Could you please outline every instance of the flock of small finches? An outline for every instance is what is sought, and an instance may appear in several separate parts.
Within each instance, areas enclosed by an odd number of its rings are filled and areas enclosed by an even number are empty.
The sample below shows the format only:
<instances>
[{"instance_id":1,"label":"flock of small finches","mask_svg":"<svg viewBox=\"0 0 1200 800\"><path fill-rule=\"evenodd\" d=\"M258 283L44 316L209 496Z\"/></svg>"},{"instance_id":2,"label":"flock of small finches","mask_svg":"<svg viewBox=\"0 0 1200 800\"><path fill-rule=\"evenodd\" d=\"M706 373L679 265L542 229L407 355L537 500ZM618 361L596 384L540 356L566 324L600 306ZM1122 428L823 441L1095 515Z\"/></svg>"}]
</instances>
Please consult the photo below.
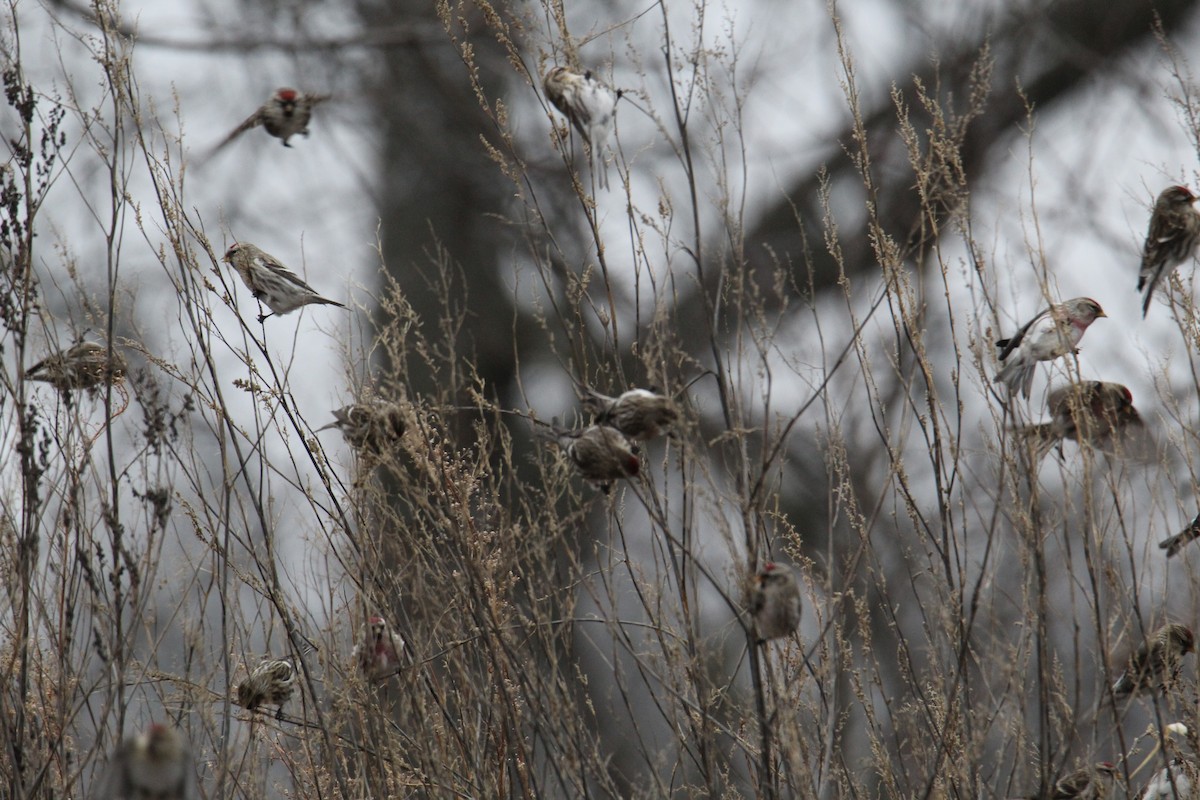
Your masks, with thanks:
<instances>
[{"instance_id":1,"label":"flock of small finches","mask_svg":"<svg viewBox=\"0 0 1200 800\"><path fill-rule=\"evenodd\" d=\"M576 431L542 423L538 433L558 445L584 479L607 492L612 483L640 474L639 444L670 433L680 414L671 396L638 387L611 397L580 386L592 424ZM1142 424L1127 387L1112 382L1082 381L1050 391L1047 404L1052 421L1016 429L1035 463L1066 440L1114 453L1123 432ZM182 733L171 725L151 724L146 731L124 741L110 759L95 797L194 798L195 768ZM1037 364L1075 353L1087 328L1106 313L1096 301L1081 296L1052 305L998 344L1001 367L994 378L1012 397L1019 393L1028 401ZM594 179L603 189L608 187L605 151L620 94L589 73L555 65L543 78L545 96L582 138ZM1194 206L1197 196L1184 186L1166 188L1156 199L1143 252L1137 290L1144 292L1143 317L1148 313L1152 296L1163 277L1192 258L1200 238L1200 216ZM1129 657L1110 694L1113 702L1138 694L1167 694L1176 684L1184 657L1195 649L1194 633L1185 625L1170 622L1152 633ZM323 297L276 258L252 244L235 242L224 255L255 298L269 309L258 321L312 304L346 306ZM792 635L801 623L800 584L791 566L768 561L754 572L747 593L747 632L758 644ZM111 345L85 341L36 363L25 372L28 379L47 382L60 391L93 390L122 382L127 364ZM338 427L352 448L378 458L398 446L406 428L402 405L374 400L334 410L335 421L317 431ZM217 146L215 153L252 128L261 127L288 147L291 136L307 134L313 108L330 97L282 87ZM237 704L250 711L272 704L279 719L297 684L297 667L291 659L266 659L233 689ZM363 626L352 654L357 668L371 682L383 681L404 669L404 640L376 615ZM1068 774L1056 783L1056 797L1096 797L1117 770L1110 762L1102 762ZM1144 790L1142 798L1171 797L1172 785L1183 793L1199 782L1191 759L1175 758ZM1200 513L1185 530L1160 544L1169 557L1200 536Z\"/></svg>"}]
</instances>

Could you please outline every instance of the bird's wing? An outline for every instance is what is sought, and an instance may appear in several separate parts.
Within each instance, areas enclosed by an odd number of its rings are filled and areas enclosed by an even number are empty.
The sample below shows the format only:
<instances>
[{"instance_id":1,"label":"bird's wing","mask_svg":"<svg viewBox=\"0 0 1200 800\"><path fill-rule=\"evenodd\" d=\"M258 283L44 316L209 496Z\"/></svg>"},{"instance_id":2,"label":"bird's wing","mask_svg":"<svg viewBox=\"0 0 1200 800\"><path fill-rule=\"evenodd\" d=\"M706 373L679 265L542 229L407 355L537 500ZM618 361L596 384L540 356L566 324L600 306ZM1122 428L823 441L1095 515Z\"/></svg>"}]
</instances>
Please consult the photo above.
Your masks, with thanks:
<instances>
[{"instance_id":1,"label":"bird's wing","mask_svg":"<svg viewBox=\"0 0 1200 800\"><path fill-rule=\"evenodd\" d=\"M998 359L1003 362L1013 351L1019 347L1032 327L1039 322L1049 317L1049 311L1043 311L1024 325L1011 337L1000 341L1004 342L1000 353Z\"/></svg>"},{"instance_id":2,"label":"bird's wing","mask_svg":"<svg viewBox=\"0 0 1200 800\"><path fill-rule=\"evenodd\" d=\"M315 294L315 290L293 272L277 261L273 258L264 254L260 256L255 256L255 260L262 266L278 277L286 280L298 288Z\"/></svg>"},{"instance_id":3,"label":"bird's wing","mask_svg":"<svg viewBox=\"0 0 1200 800\"><path fill-rule=\"evenodd\" d=\"M260 126L264 120L260 110L257 110L239 125L235 129L213 149L213 153L218 152L247 130Z\"/></svg>"}]
</instances>

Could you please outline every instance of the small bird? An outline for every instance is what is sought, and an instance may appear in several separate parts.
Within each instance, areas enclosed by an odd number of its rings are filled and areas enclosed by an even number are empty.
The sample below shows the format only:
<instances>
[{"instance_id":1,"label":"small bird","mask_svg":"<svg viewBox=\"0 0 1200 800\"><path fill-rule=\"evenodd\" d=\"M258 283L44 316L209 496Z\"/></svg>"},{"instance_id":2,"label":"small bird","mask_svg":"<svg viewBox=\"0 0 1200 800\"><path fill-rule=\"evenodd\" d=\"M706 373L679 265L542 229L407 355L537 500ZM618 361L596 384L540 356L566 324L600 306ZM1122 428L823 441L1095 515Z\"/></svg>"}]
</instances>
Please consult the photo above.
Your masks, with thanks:
<instances>
[{"instance_id":1,"label":"small bird","mask_svg":"<svg viewBox=\"0 0 1200 800\"><path fill-rule=\"evenodd\" d=\"M546 73L543 82L544 94L560 112L565 115L583 139L587 147L593 172L598 177L601 188L608 188L607 166L603 151L614 124L616 103L621 95L621 91L615 92L593 75L591 71L580 73L563 66L555 66Z\"/></svg>"},{"instance_id":2,"label":"small bird","mask_svg":"<svg viewBox=\"0 0 1200 800\"><path fill-rule=\"evenodd\" d=\"M1198 514L1184 530L1177 534L1159 543L1159 547L1166 550L1165 556L1169 558L1175 555L1188 544L1200 537L1200 514Z\"/></svg>"},{"instance_id":3,"label":"small bird","mask_svg":"<svg viewBox=\"0 0 1200 800\"><path fill-rule=\"evenodd\" d=\"M108 346L90 341L83 341L66 350L53 354L31 366L26 372L28 379L49 383L60 392L76 389L95 389L104 384L120 384L124 379L127 366L121 354L114 348L110 362Z\"/></svg>"},{"instance_id":4,"label":"small bird","mask_svg":"<svg viewBox=\"0 0 1200 800\"><path fill-rule=\"evenodd\" d=\"M1200 766L1191 758L1176 757L1150 779L1139 796L1140 800L1200 800Z\"/></svg>"},{"instance_id":5,"label":"small bird","mask_svg":"<svg viewBox=\"0 0 1200 800\"><path fill-rule=\"evenodd\" d=\"M1194 633L1186 626L1176 623L1168 623L1157 630L1131 654L1121 675L1112 687L1113 694L1119 699L1133 694L1146 692L1166 694L1171 685L1176 681L1181 670L1184 657L1195 649Z\"/></svg>"},{"instance_id":6,"label":"small bird","mask_svg":"<svg viewBox=\"0 0 1200 800\"><path fill-rule=\"evenodd\" d=\"M1030 444L1037 462L1065 439L1092 446L1105 452L1114 452L1117 439L1129 426L1142 426L1142 419L1132 403L1132 395L1128 388L1115 382L1084 381L1056 389L1048 396L1048 407L1052 417L1052 422L1021 427L1017 429L1018 436Z\"/></svg>"},{"instance_id":7,"label":"small bird","mask_svg":"<svg viewBox=\"0 0 1200 800\"><path fill-rule=\"evenodd\" d=\"M90 796L104 800L191 800L197 796L195 765L184 737L176 727L152 723L144 732L126 739L113 753L96 789Z\"/></svg>"},{"instance_id":8,"label":"small bird","mask_svg":"<svg viewBox=\"0 0 1200 800\"><path fill-rule=\"evenodd\" d=\"M1031 795L1027 796L1022 800L1104 800L1107 796L1114 777L1118 771L1115 765L1109 762L1099 762L1093 766L1085 767L1067 774L1057 781L1047 794Z\"/></svg>"},{"instance_id":9,"label":"small bird","mask_svg":"<svg viewBox=\"0 0 1200 800\"><path fill-rule=\"evenodd\" d=\"M1003 363L994 380L1005 385L1010 394L1020 390L1025 399L1029 398L1037 362L1053 360L1069 353L1073 353L1087 329L1096 319L1107 316L1100 305L1090 298L1078 297L1050 306L1023 326L1010 338L998 340L995 345L1000 348L999 361Z\"/></svg>"},{"instance_id":10,"label":"small bird","mask_svg":"<svg viewBox=\"0 0 1200 800\"><path fill-rule=\"evenodd\" d=\"M596 423L614 427L633 440L646 441L655 438L668 430L678 420L678 412L671 398L640 388L628 390L616 397L606 396L583 386L584 395L583 405L593 416Z\"/></svg>"},{"instance_id":11,"label":"small bird","mask_svg":"<svg viewBox=\"0 0 1200 800\"><path fill-rule=\"evenodd\" d=\"M636 476L640 470L640 462L632 444L621 432L609 426L593 425L578 431L572 431L549 425L549 434L542 434L555 441L567 454L585 479L607 491L612 481Z\"/></svg>"},{"instance_id":12,"label":"small bird","mask_svg":"<svg viewBox=\"0 0 1200 800\"><path fill-rule=\"evenodd\" d=\"M268 659L263 661L236 687L237 705L254 712L261 704L277 705L276 719L283 719L283 705L293 694L298 677L295 665L291 661L280 659Z\"/></svg>"},{"instance_id":13,"label":"small bird","mask_svg":"<svg viewBox=\"0 0 1200 800\"><path fill-rule=\"evenodd\" d=\"M1137 287L1139 292L1144 290L1143 317L1147 315L1153 292L1163 276L1172 271L1192 257L1200 240L1200 216L1193 206L1198 198L1185 186L1171 186L1161 192L1156 200L1144 245Z\"/></svg>"},{"instance_id":14,"label":"small bird","mask_svg":"<svg viewBox=\"0 0 1200 800\"><path fill-rule=\"evenodd\" d=\"M767 562L757 571L753 578L748 606L754 622L756 636L759 643L772 639L788 636L795 631L801 621L801 599L798 581L790 568L782 564Z\"/></svg>"},{"instance_id":15,"label":"small bird","mask_svg":"<svg viewBox=\"0 0 1200 800\"><path fill-rule=\"evenodd\" d=\"M247 130L261 126L271 135L282 140L283 145L290 148L289 139L296 134L309 136L308 124L311 118L313 109L316 105L329 99L330 95L311 94L284 87L276 90L266 102L236 128L214 149L214 153L222 149Z\"/></svg>"},{"instance_id":16,"label":"small bird","mask_svg":"<svg viewBox=\"0 0 1200 800\"><path fill-rule=\"evenodd\" d=\"M333 428L339 429L347 442L356 449L375 455L381 455L399 443L405 433L406 425L403 409L398 403L355 403L333 411L334 421L318 429L317 432Z\"/></svg>"},{"instance_id":17,"label":"small bird","mask_svg":"<svg viewBox=\"0 0 1200 800\"><path fill-rule=\"evenodd\" d=\"M233 266L254 297L271 309L272 314L260 315L257 320L261 323L271 315L282 315L308 304L326 304L346 308L342 303L319 296L311 287L283 265L279 260L252 244L244 243L234 243L222 259Z\"/></svg>"},{"instance_id":18,"label":"small bird","mask_svg":"<svg viewBox=\"0 0 1200 800\"><path fill-rule=\"evenodd\" d=\"M359 642L355 645L352 655L360 671L371 681L379 680L396 673L401 665L401 656L405 648L405 640L392 630L386 620L379 616L372 616L361 629Z\"/></svg>"}]
</instances>

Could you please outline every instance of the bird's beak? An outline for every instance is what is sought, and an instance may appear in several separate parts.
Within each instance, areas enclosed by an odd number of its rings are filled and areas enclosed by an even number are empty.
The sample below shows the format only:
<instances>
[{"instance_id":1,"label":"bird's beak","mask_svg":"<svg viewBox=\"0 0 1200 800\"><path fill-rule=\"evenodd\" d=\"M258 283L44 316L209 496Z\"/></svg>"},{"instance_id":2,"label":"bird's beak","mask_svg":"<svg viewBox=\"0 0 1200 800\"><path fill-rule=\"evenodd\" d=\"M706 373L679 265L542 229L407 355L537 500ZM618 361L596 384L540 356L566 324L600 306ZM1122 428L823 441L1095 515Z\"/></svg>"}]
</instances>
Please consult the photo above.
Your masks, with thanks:
<instances>
[{"instance_id":1,"label":"bird's beak","mask_svg":"<svg viewBox=\"0 0 1200 800\"><path fill-rule=\"evenodd\" d=\"M1102 309L1097 313L1097 318L1107 317L1108 316Z\"/></svg>"}]
</instances>

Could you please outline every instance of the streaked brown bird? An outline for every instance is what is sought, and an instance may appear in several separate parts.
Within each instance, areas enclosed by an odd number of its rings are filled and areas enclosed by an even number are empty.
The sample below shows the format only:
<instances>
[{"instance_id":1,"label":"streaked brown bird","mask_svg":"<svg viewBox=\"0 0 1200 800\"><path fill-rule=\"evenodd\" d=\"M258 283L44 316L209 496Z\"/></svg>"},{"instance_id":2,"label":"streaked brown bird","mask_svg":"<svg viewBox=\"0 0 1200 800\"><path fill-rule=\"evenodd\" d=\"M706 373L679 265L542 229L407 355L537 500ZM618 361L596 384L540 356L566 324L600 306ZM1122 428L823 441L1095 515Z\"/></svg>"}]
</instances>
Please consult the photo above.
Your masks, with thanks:
<instances>
[{"instance_id":1,"label":"streaked brown bird","mask_svg":"<svg viewBox=\"0 0 1200 800\"><path fill-rule=\"evenodd\" d=\"M1116 766L1110 762L1099 762L1094 765L1082 768L1067 774L1057 781L1048 793L1025 796L1024 800L1104 800L1108 795L1117 771Z\"/></svg>"},{"instance_id":2,"label":"streaked brown bird","mask_svg":"<svg viewBox=\"0 0 1200 800\"><path fill-rule=\"evenodd\" d=\"M195 764L183 735L176 727L160 724L151 724L144 732L126 739L112 754L92 797L105 800L191 800L197 796Z\"/></svg>"},{"instance_id":3,"label":"streaked brown bird","mask_svg":"<svg viewBox=\"0 0 1200 800\"><path fill-rule=\"evenodd\" d=\"M345 308L342 303L319 296L311 287L283 265L279 260L252 244L235 242L229 249L222 260L232 265L255 298L272 309L270 314L260 315L257 320L261 323L271 315L282 315L309 304L325 304Z\"/></svg>"},{"instance_id":4,"label":"streaked brown bird","mask_svg":"<svg viewBox=\"0 0 1200 800\"><path fill-rule=\"evenodd\" d=\"M1154 290L1164 276L1193 257L1200 238L1200 216L1193 207L1197 197L1185 186L1171 186L1162 191L1155 202L1143 251L1137 288L1139 292L1144 291L1143 308L1143 318L1147 315Z\"/></svg>"},{"instance_id":5,"label":"streaked brown bird","mask_svg":"<svg viewBox=\"0 0 1200 800\"><path fill-rule=\"evenodd\" d=\"M76 389L95 389L106 384L118 385L124 380L127 366L121 354L114 348L110 362L108 346L96 342L83 341L66 350L53 354L31 366L25 373L29 379L48 383L60 392Z\"/></svg>"},{"instance_id":6,"label":"streaked brown bird","mask_svg":"<svg viewBox=\"0 0 1200 800\"><path fill-rule=\"evenodd\" d=\"M750 591L749 610L753 619L757 642L761 643L768 640L788 636L796 630L801 620L801 598L798 580L790 567L779 563L767 562L754 575Z\"/></svg>"},{"instance_id":7,"label":"streaked brown bird","mask_svg":"<svg viewBox=\"0 0 1200 800\"><path fill-rule=\"evenodd\" d=\"M1052 360L1074 352L1087 329L1095 320L1107 316L1100 305L1090 298L1076 297L1051 306L1026 323L1012 337L997 341L996 346L1000 349L999 360L1003 365L993 380L1006 386L1010 395L1020 391L1025 398L1029 398L1037 363Z\"/></svg>"},{"instance_id":8,"label":"streaked brown bird","mask_svg":"<svg viewBox=\"0 0 1200 800\"><path fill-rule=\"evenodd\" d=\"M330 95L304 93L291 88L283 87L276 90L267 101L236 128L214 149L214 153L222 149L246 131L261 126L272 136L280 139L285 147L291 147L288 140L295 135L309 136L308 126L315 106L329 99Z\"/></svg>"},{"instance_id":9,"label":"streaked brown bird","mask_svg":"<svg viewBox=\"0 0 1200 800\"><path fill-rule=\"evenodd\" d=\"M402 664L401 656L405 649L405 643L402 637L391 629L387 621L379 616L372 616L361 629L359 639L354 648L352 656L360 671L371 681L378 681L396 673Z\"/></svg>"},{"instance_id":10,"label":"streaked brown bird","mask_svg":"<svg viewBox=\"0 0 1200 800\"><path fill-rule=\"evenodd\" d=\"M1130 655L1122 673L1111 689L1118 699L1137 693L1157 693L1165 695L1178 678L1184 658L1195 649L1194 633L1187 626L1176 623L1168 623L1158 629Z\"/></svg>"},{"instance_id":11,"label":"streaked brown bird","mask_svg":"<svg viewBox=\"0 0 1200 800\"><path fill-rule=\"evenodd\" d=\"M317 432L333 428L338 428L349 445L372 455L381 455L399 444L406 430L406 422L403 408L397 403L374 402L352 404L333 411L334 421L316 430Z\"/></svg>"},{"instance_id":12,"label":"streaked brown bird","mask_svg":"<svg viewBox=\"0 0 1200 800\"><path fill-rule=\"evenodd\" d=\"M600 425L592 425L580 430L573 431L550 425L545 432L539 431L540 435L555 441L569 457L582 477L606 491L614 481L635 476L640 472L640 462L633 445L624 434L612 427Z\"/></svg>"},{"instance_id":13,"label":"streaked brown bird","mask_svg":"<svg viewBox=\"0 0 1200 800\"><path fill-rule=\"evenodd\" d=\"M1037 462L1064 440L1071 440L1110 453L1115 452L1120 435L1129 427L1143 425L1142 421L1132 402L1132 395L1128 388L1118 383L1094 381L1083 381L1079 383L1057 388L1048 396L1048 407L1052 417L1051 422L1017 428L1017 435L1031 446Z\"/></svg>"},{"instance_id":14,"label":"streaked brown bird","mask_svg":"<svg viewBox=\"0 0 1200 800\"><path fill-rule=\"evenodd\" d=\"M283 719L283 705L292 697L298 677L296 668L291 661L282 659L268 659L262 661L236 688L236 701L238 705L250 711L254 711L261 705L265 704L277 706L276 719Z\"/></svg>"},{"instance_id":15,"label":"streaked brown bird","mask_svg":"<svg viewBox=\"0 0 1200 800\"><path fill-rule=\"evenodd\" d=\"M614 427L633 440L647 441L667 432L678 419L678 412L671 398L646 389L637 388L626 391L615 397L605 395L583 386L583 407L592 415L596 423Z\"/></svg>"}]
</instances>

